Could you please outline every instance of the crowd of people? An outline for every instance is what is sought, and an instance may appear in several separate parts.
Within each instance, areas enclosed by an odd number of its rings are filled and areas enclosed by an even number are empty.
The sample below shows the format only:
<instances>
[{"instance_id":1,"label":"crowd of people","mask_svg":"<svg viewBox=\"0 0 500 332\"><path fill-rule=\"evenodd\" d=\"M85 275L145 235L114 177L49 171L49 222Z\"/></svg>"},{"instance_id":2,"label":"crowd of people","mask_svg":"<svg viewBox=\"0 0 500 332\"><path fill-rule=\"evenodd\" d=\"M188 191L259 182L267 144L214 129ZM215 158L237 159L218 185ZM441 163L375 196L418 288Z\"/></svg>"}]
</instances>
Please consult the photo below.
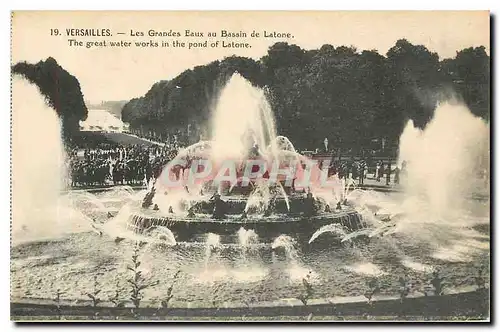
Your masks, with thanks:
<instances>
[{"instance_id":1,"label":"crowd of people","mask_svg":"<svg viewBox=\"0 0 500 332\"><path fill-rule=\"evenodd\" d=\"M70 157L71 183L72 187L88 187L114 185L146 185L153 178L157 178L166 164L175 157L182 146L176 142L168 143L161 145L146 144L136 145L121 145L113 143L102 143L92 147L83 149L75 146L69 153ZM360 185L364 185L364 181L368 178L368 174L378 182L384 182L388 185L392 182L398 184L401 176L405 171L406 162L400 167L393 165L390 159L382 161L360 159L358 160L333 157L330 163L329 175L337 174L339 178L349 178L355 181Z\"/></svg>"},{"instance_id":2,"label":"crowd of people","mask_svg":"<svg viewBox=\"0 0 500 332\"><path fill-rule=\"evenodd\" d=\"M180 147L176 144L165 144L164 146L154 145L131 145L125 146L114 144L103 144L91 149L73 149L70 154L71 184L74 187L86 187L110 185L141 185L146 184L154 177L158 177L164 165L165 165L176 156Z\"/></svg>"},{"instance_id":3,"label":"crowd of people","mask_svg":"<svg viewBox=\"0 0 500 332\"><path fill-rule=\"evenodd\" d=\"M357 160L353 159L347 160L335 160L335 157L330 164L330 168L329 175L332 175L336 174L341 179L351 179L357 181L359 185L364 185L365 178L366 180L369 174L378 182L385 182L386 185L390 185L391 181L395 184L399 184L401 176L405 174L407 164L404 160L400 166L393 164L392 159L380 160L367 160L363 159Z\"/></svg>"}]
</instances>

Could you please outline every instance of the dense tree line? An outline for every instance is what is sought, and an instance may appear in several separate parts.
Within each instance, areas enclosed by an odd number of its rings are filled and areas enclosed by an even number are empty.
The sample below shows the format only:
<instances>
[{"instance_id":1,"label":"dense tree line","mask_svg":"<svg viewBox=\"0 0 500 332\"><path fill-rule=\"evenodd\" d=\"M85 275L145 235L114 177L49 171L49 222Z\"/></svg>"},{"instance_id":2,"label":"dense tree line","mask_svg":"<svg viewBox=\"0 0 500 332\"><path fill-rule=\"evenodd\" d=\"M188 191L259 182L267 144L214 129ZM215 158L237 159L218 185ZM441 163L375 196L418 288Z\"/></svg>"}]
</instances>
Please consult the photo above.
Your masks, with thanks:
<instances>
[{"instance_id":1,"label":"dense tree line","mask_svg":"<svg viewBox=\"0 0 500 332\"><path fill-rule=\"evenodd\" d=\"M62 120L63 132L65 138L70 139L73 134L79 130L79 121L86 119L88 112L81 90L79 82L76 77L70 74L57 63L55 59L49 56L45 61L41 61L35 64L30 64L26 62L19 62L11 67L12 74L16 74L21 75L38 87L42 95L45 97L47 104L55 110Z\"/></svg>"},{"instance_id":2,"label":"dense tree line","mask_svg":"<svg viewBox=\"0 0 500 332\"><path fill-rule=\"evenodd\" d=\"M484 47L468 48L458 52L455 58L440 60L438 54L430 51L425 46L413 44L402 38L383 56L375 50L358 51L353 47L325 45L315 50L305 50L295 45L277 43L269 48L267 54L258 61L247 58L233 56L185 71L171 80L160 81L152 86L145 96L133 99L123 107L122 114L123 120L130 123L132 128L141 128L161 133L168 128L185 128L188 124L201 125L206 123L209 118L218 94L231 75L237 71L255 85L265 89L274 112L279 133L287 136L300 148L319 147L326 136L333 146L348 148L366 146L374 139L384 138L396 142L407 119L413 119L416 125L424 127L432 116L436 102L443 97L461 98L471 109L474 114L489 119L490 99L489 91L490 61Z\"/></svg>"},{"instance_id":3,"label":"dense tree line","mask_svg":"<svg viewBox=\"0 0 500 332\"><path fill-rule=\"evenodd\" d=\"M215 61L203 66L199 66L185 71L173 79L161 81L154 84L145 96L133 99L122 108L122 120L129 123L133 129L142 128L146 131L153 131L159 134L165 134L171 129L186 128L189 123L199 128L210 119L210 113L214 105L215 98L233 73L237 71L252 82L263 86L261 69L260 64L250 59L235 56L219 61Z\"/></svg>"}]
</instances>

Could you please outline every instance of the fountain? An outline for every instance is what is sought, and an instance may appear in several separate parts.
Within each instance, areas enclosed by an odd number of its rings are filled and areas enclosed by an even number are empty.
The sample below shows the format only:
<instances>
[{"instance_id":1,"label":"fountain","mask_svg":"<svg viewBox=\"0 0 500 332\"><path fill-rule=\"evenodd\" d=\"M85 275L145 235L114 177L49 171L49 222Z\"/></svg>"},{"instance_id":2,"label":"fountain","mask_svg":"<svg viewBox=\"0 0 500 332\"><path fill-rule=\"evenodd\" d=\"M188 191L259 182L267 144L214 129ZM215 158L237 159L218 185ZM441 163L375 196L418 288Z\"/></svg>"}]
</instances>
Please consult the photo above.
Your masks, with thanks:
<instances>
[{"instance_id":1,"label":"fountain","mask_svg":"<svg viewBox=\"0 0 500 332\"><path fill-rule=\"evenodd\" d=\"M183 150L167 165L151 190L146 194L141 208L129 218L128 228L140 234L152 227L168 227L173 233L177 241L187 241L202 234L213 233L221 236L221 242L237 242L238 229L251 229L262 239L273 239L282 234L288 234L307 241L318 228L336 222L353 231L362 227L361 214L342 203L346 201L346 183L336 180L336 186L321 188L319 177L324 180L327 169L320 170L312 161L298 153L291 142L285 137L277 135L271 109L263 90L254 87L236 72L221 93L211 122L212 136L211 141L201 141Z\"/></svg>"},{"instance_id":2,"label":"fountain","mask_svg":"<svg viewBox=\"0 0 500 332\"><path fill-rule=\"evenodd\" d=\"M36 86L20 76L13 76L12 81L12 117L13 126L12 135L12 144L13 148L12 159L12 184L12 242L15 244L37 240L53 239L69 234L88 231L92 230L92 221L80 211L72 206L70 197L64 197L59 194L65 187L67 183L67 169L65 161L65 153L61 135L61 124L57 114L46 102Z\"/></svg>"},{"instance_id":3,"label":"fountain","mask_svg":"<svg viewBox=\"0 0 500 332\"><path fill-rule=\"evenodd\" d=\"M407 174L401 177L405 189L401 194L356 189L353 180L329 177L306 157L300 155L286 137L277 135L269 107L262 91L253 87L240 76L235 74L220 97L219 104L213 115L211 140L197 143L180 152L164 169L163 173L146 190L136 191L129 187L118 187L99 193L80 191L60 192L64 187L64 154L59 132L59 122L52 110L46 107L36 88L21 81L13 81L13 146L13 211L11 260L12 297L25 299L52 299L57 287L65 286L66 298L79 301L95 273L103 273L102 292L112 294L115 290L114 279L125 281L130 277L127 268L134 242L147 243L141 250L147 259L140 265L152 279L167 281L177 271L182 271L174 292L176 300L185 299L186 308L197 302L213 303L215 293L221 303L252 302L255 294L262 301L294 297L306 278L314 287L314 297L359 295L360 287L370 277L397 278L406 268L423 280L430 269L443 268L452 283L470 286L472 262L489 263L489 216L489 204L478 199L468 199L472 193L478 155L489 155L476 147L488 148L488 127L477 121L465 107L443 104L438 107L433 121L424 131L416 130L410 122L401 140L400 163L407 161ZM171 288L159 286L144 294L144 299L168 298ZM291 178L284 172L273 182L272 165L296 165ZM33 150L30 139L37 129L45 142ZM399 282L388 282L388 293L398 293ZM448 177L444 164L458 161L451 169ZM241 105L246 113L241 116L234 107ZM28 99L32 96L39 98L39 105ZM429 165L437 165L436 172L429 172ZM168 180L180 180L178 185L171 185ZM44 118L33 121L33 117L42 114ZM231 146L224 150L224 141Z\"/></svg>"},{"instance_id":4,"label":"fountain","mask_svg":"<svg viewBox=\"0 0 500 332\"><path fill-rule=\"evenodd\" d=\"M405 175L403 183L408 196L423 196L429 204L430 211L434 214L439 215L447 214L456 210L468 199L471 192L478 191L478 182L482 177L480 171L488 169L489 162L489 126L480 118L474 116L466 106L452 101L438 104L433 118L423 131L414 127L413 122L409 121L401 137L399 160Z\"/></svg>"}]
</instances>

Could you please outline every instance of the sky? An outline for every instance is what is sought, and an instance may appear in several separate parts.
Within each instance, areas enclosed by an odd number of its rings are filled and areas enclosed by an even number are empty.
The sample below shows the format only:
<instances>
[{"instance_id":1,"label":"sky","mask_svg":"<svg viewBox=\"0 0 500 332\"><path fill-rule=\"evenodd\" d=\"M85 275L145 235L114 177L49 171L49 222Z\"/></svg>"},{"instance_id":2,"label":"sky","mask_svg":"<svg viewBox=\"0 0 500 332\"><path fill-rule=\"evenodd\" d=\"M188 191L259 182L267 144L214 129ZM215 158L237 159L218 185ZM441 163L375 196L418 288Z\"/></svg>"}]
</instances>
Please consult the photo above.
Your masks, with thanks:
<instances>
[{"instance_id":1,"label":"sky","mask_svg":"<svg viewBox=\"0 0 500 332\"><path fill-rule=\"evenodd\" d=\"M454 57L457 51L469 47L485 46L489 54L490 32L490 19L488 11L412 11L390 12L386 11L328 12L313 11L303 12L215 12L211 11L201 12L94 12L88 11L60 12L14 12L12 20L12 63L23 61L34 63L52 56L67 71L78 78L85 100L95 103L107 100L127 100L144 95L155 82L173 78L184 70L232 55L243 56L258 59L267 53L268 47L281 40L307 49L316 49L325 44L354 46L359 50L377 50L384 55L398 39L405 38L415 44L422 44L442 58ZM109 47L109 42L121 40L132 41L170 41L174 39L187 42L218 41L228 41L248 42L253 47L246 49L211 47L194 49L180 48L139 48L132 46L127 48ZM66 29L111 29L112 37L66 37ZM261 34L265 31L290 33L294 38L253 38L249 35L254 30ZM157 31L179 31L183 37L148 37L147 33L150 29ZM244 31L248 33L249 38L231 39L219 37L221 29L235 32ZM85 41L106 40L108 47L85 47ZM185 38L186 29L205 33L203 38ZM84 46L69 46L68 41L72 38L84 41ZM143 37L130 37L131 31L145 33ZM219 36L207 38L207 32L217 32ZM51 35L51 29L59 29L60 36ZM126 35L117 35L120 31Z\"/></svg>"}]
</instances>

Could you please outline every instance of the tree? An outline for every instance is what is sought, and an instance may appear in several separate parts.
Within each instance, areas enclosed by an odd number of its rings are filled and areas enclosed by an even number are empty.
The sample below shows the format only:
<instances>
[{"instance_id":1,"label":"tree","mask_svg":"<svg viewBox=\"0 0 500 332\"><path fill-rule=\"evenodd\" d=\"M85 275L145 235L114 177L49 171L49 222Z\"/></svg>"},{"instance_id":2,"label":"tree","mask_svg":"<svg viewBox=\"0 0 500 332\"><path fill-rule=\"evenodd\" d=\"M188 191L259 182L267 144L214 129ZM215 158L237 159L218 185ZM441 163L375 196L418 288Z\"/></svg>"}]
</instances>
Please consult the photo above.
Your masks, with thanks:
<instances>
[{"instance_id":1,"label":"tree","mask_svg":"<svg viewBox=\"0 0 500 332\"><path fill-rule=\"evenodd\" d=\"M454 59L447 59L442 62L443 71L447 74L452 83L454 88L465 102L474 114L489 119L490 115L490 59L486 52L485 46L473 48L472 47L459 51Z\"/></svg>"},{"instance_id":2,"label":"tree","mask_svg":"<svg viewBox=\"0 0 500 332\"><path fill-rule=\"evenodd\" d=\"M459 92L475 114L489 117L489 59L483 47L461 50L454 59L439 60L439 56L422 45L415 45L402 38L384 56L375 50L358 51L355 47L326 45L314 50L304 50L296 45L280 42L272 45L259 61L243 57L233 56L185 71L171 80L156 83L145 96L132 100L123 107L123 119L136 128L140 127L153 128L158 131L194 124L198 126L208 123L218 95L233 73L237 71L256 87L264 88L273 111L278 133L287 136L298 149L311 149L321 147L325 136L331 142L329 146L350 149L366 147L374 139L384 138L393 143L397 142L407 120L412 119L417 126L424 127L432 117L437 102L450 85Z\"/></svg>"},{"instance_id":3,"label":"tree","mask_svg":"<svg viewBox=\"0 0 500 332\"><path fill-rule=\"evenodd\" d=\"M400 39L387 53L387 62L389 73L389 84L393 86L392 96L395 98L394 103L396 107L403 111L403 118L413 119L415 124L420 127L424 127L432 117L434 109L438 100L436 95L426 93L429 91L434 91L441 88L442 80L439 71L439 57L436 53L430 52L424 45L413 45L405 39Z\"/></svg>"},{"instance_id":4,"label":"tree","mask_svg":"<svg viewBox=\"0 0 500 332\"><path fill-rule=\"evenodd\" d=\"M12 75L19 74L38 87L41 93L45 98L48 105L54 109L61 119L62 123L63 135L64 139L70 139L72 135L79 130L79 121L87 119L88 111L81 90L79 82L76 78L61 67L54 58L50 57L33 65L26 62L19 62L11 67Z\"/></svg>"}]
</instances>

